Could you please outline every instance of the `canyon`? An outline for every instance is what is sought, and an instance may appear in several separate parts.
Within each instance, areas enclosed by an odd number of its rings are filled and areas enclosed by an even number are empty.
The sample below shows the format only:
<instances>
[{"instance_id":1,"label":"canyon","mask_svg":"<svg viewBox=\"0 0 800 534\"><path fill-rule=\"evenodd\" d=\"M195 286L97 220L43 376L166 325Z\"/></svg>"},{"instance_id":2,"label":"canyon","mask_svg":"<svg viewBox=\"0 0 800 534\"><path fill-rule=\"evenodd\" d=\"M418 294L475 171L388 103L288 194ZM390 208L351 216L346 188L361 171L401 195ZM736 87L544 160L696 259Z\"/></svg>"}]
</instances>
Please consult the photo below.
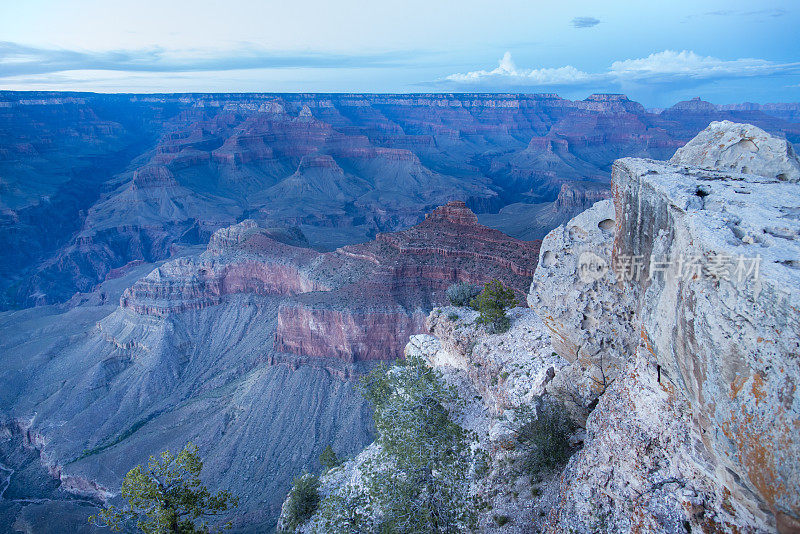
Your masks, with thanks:
<instances>
[{"instance_id":1,"label":"canyon","mask_svg":"<svg viewBox=\"0 0 800 534\"><path fill-rule=\"evenodd\" d=\"M46 529L54 514L65 514L77 529L96 505L116 497L123 474L159 449L177 449L190 439L204 450L205 475L217 485L235 488L242 501L234 522L237 529L251 531L270 527L277 515L282 497L296 469L314 469L321 449L327 444L354 453L372 436L365 404L353 381L374 364L401 356L409 336L425 331L425 318L432 307L443 303L445 289L454 282L484 283L496 277L515 289L521 302L536 266L539 242L522 242L478 223L476 215L462 202L453 201L431 212L421 223L401 232L379 234L374 241L323 252L312 250L300 229L263 228L249 219L213 233L204 252L189 254L154 266L143 262L118 271L93 293L80 295L67 306L42 306L10 313L1 326L5 357L0 379L4 409L1 427L9 437L8 451L0 450L13 484L18 484L11 461L25 452L43 467L39 476L59 491L34 493L37 511L18 501L0 501L0 513L11 529Z\"/></svg>"},{"instance_id":2,"label":"canyon","mask_svg":"<svg viewBox=\"0 0 800 534\"><path fill-rule=\"evenodd\" d=\"M611 163L623 155L665 159L714 119L745 121L798 142L800 131L790 105L721 107L695 99L654 114L622 95L593 95L582 101L570 101L551 94L525 95L511 94L463 95L255 94L120 95L2 91L0 95L0 241L7 253L0 259L0 308L11 309L68 301L75 293L91 291L112 271L135 261L154 262L173 257L182 249L205 244L214 231L249 218L266 227L300 226L313 247L323 251L372 239L377 233L405 229L420 221L423 214L451 200L463 200L487 224L518 238L538 239L609 191Z\"/></svg>"},{"instance_id":3,"label":"canyon","mask_svg":"<svg viewBox=\"0 0 800 534\"><path fill-rule=\"evenodd\" d=\"M374 439L368 409L355 380L377 364L402 357L409 341L433 330L447 347L481 339L451 341L453 322L443 313L446 287L456 282L481 284L496 278L515 290L519 304L537 307L530 284L557 270L552 241L591 240L594 253L610 262L620 234L618 212L635 201L618 184L626 157L674 161L678 168L729 166L705 173L756 173L758 159L746 143L702 161L685 144L714 121L750 122L791 148L800 138L797 110L790 105L717 106L694 99L654 113L621 95L594 95L576 102L553 95L475 94L366 95L350 94L230 94L138 95L1 91L0 96L0 244L6 252L0 262L0 480L0 532L53 532L59 517L77 531L94 532L85 519L102 502L119 502L119 485L127 470L164 449L179 450L189 439L199 445L210 487L235 490L242 502L233 520L236 532L257 532L274 526L293 475L319 469L318 456L328 443L343 457L354 457ZM589 425L595 405L604 405L591 377L566 364L570 353L589 366L599 358L622 374L640 333L619 317L639 313L641 289L590 306L580 288L551 285L535 295L575 298L539 318L519 318L512 336L526 339L516 353L532 362L539 355L549 363L497 404L542 392L549 367L558 370L548 389L575 385L582 400L571 415ZM785 495L748 501L743 489L732 494L763 523L794 506ZM730 227L736 237L764 244L794 231L774 222L764 237L741 222ZM714 414L705 394L692 389L691 401L708 421L732 415L740 405L717 401L727 414ZM484 363L475 376L501 369L491 342L477 346ZM598 217L583 234L561 226L593 206L585 217ZM758 476L722 454L715 461L741 478ZM660 356L665 377L685 376L688 369ZM666 222L641 219L627 222L629 234L643 221L651 231L664 231ZM599 323L601 336L588 342L575 332ZM599 318L614 306L625 312L609 323ZM792 166L771 177L794 178ZM715 195L717 181L700 184ZM721 445L709 438L705 445L716 451ZM737 436L740 420L728 428Z\"/></svg>"}]
</instances>

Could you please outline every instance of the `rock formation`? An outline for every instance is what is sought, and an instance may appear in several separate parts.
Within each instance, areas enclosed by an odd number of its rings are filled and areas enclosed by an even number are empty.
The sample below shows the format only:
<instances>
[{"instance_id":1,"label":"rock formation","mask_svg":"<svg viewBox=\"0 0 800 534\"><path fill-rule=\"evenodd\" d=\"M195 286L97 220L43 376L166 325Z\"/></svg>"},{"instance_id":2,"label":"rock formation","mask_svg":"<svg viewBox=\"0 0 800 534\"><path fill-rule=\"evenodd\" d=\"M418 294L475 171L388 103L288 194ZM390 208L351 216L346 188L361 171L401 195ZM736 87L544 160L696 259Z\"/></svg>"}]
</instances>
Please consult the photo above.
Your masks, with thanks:
<instances>
[{"instance_id":1,"label":"rock formation","mask_svg":"<svg viewBox=\"0 0 800 534\"><path fill-rule=\"evenodd\" d=\"M62 308L32 308L13 317L0 316L2 352L9 354L0 373L1 431L17 432L21 420L32 439L28 445L49 473L58 473L61 486L90 488L78 505L70 492L37 493L48 502L45 510L67 509L66 515L83 523L92 506L116 495L125 471L165 448L178 449L190 439L201 447L207 477L218 487L235 489L243 503L234 520L238 529L262 531L273 526L283 495L296 471L315 468L319 453L329 442L342 454L354 454L370 440L369 418L362 398L352 381L378 360L391 360L401 355L409 337L426 331L425 318L434 305L443 303L445 290L453 281L485 282L498 277L524 295L538 258L538 242L521 242L477 223L477 216L462 202L452 202L433 211L422 223L403 232L382 234L374 241L323 253L309 248L301 230L264 228L251 219L214 232L203 253L188 253L159 265L132 263L104 281L99 289ZM25 505L16 502L9 513L14 521L30 514ZM0 463L19 470L5 461L0 447ZM58 485L54 478L42 484Z\"/></svg>"},{"instance_id":2,"label":"rock formation","mask_svg":"<svg viewBox=\"0 0 800 534\"><path fill-rule=\"evenodd\" d=\"M636 523L622 517L637 495L648 493L646 512L639 511L639 526L679 524L681 507L688 511L685 521L705 528L794 531L798 524L798 448L797 409L794 395L799 335L797 308L800 284L793 258L797 256L795 206L800 205L800 192L789 182L798 162L788 145L747 124L713 123L667 163L623 158L614 165L615 222L612 261L616 281L605 271L605 294L582 287L578 296L610 309L601 317L602 325L586 328L575 321L553 324L554 346L559 347L562 339L593 339L611 327L620 333L618 341L630 344L631 335L618 327L621 307L632 301L636 312L630 324L642 331L637 350L607 342L605 353L612 357L626 356L629 363L589 418L590 439L564 479L565 507L553 512L552 528L560 531L566 518L585 515L587 502L593 502L607 521L629 531ZM547 291L561 284L547 282L541 269L532 287L531 298L541 311L562 300ZM600 498L592 487L602 479L616 497ZM630 444L626 453L612 453L617 441L624 439ZM653 463L650 474L635 464L644 458ZM609 251L610 234L593 251ZM581 274L567 262L559 264L568 272ZM550 251L546 239L541 264ZM608 255L593 262L607 266ZM554 249L564 255L569 247Z\"/></svg>"},{"instance_id":3,"label":"rock formation","mask_svg":"<svg viewBox=\"0 0 800 534\"><path fill-rule=\"evenodd\" d=\"M134 261L162 261L190 246L205 244L213 232L249 217L264 227L301 226L312 247L322 251L369 240L377 233L401 230L418 223L424 213L451 200L461 200L478 212L495 212L511 204L523 218L500 214L497 228L524 239L538 239L588 205L589 197L608 188L611 163L621 156L667 158L712 120L744 118L769 132L784 134L791 143L800 139L800 130L789 113L770 114L772 108L722 109L694 101L654 115L622 95L593 95L582 101L569 101L552 94L532 95L313 95L305 94L83 95L1 92L0 105L0 243L9 253L0 258L0 306L4 309L68 301L76 292L89 292L112 271Z\"/></svg>"},{"instance_id":4,"label":"rock formation","mask_svg":"<svg viewBox=\"0 0 800 534\"><path fill-rule=\"evenodd\" d=\"M775 138L759 128L746 124L736 124L728 121L712 123L695 138L677 151L670 160L671 164L754 175L786 181L795 182L800 181L800 165L791 143L783 139Z\"/></svg>"},{"instance_id":5,"label":"rock formation","mask_svg":"<svg viewBox=\"0 0 800 534\"><path fill-rule=\"evenodd\" d=\"M669 162L626 158L614 163L613 195L550 233L542 243L540 261L527 299L533 310L514 310L509 333L489 336L473 324L474 312L460 308L436 309L428 318L432 336L414 336L406 350L424 356L460 394L449 416L474 433L473 447L490 452L489 474L473 477L471 491L501 513L508 531L585 532L797 532L800 527L800 411L796 389L800 340L800 276L797 271L800 193L790 174L798 161L783 142L742 124L714 123ZM547 397L564 406L579 426L570 441L580 445L563 468L530 480L516 468L521 457L515 451L525 409L537 412ZM363 474L371 449L323 479L322 496L336 492L339 479ZM497 530L497 512L487 513L479 512L481 531ZM753 142L760 150L723 150Z\"/></svg>"}]
</instances>

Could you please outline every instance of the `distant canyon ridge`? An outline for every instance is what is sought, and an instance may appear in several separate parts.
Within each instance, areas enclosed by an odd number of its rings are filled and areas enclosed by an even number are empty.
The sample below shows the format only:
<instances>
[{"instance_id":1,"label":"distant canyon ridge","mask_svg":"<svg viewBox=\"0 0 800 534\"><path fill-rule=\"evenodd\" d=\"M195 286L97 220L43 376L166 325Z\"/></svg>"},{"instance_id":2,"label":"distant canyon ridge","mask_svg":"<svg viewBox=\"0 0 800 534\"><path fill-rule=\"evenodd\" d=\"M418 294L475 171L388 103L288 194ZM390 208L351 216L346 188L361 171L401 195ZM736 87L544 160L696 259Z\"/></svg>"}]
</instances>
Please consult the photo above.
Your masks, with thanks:
<instances>
[{"instance_id":1,"label":"distant canyon ridge","mask_svg":"<svg viewBox=\"0 0 800 534\"><path fill-rule=\"evenodd\" d=\"M575 102L550 94L188 94L132 95L0 91L0 248L0 310L67 301L78 292L89 292L126 264L169 259L192 245L205 245L214 231L249 218L266 227L299 227L313 248L322 251L369 240L377 233L405 229L420 221L426 213L451 200L462 200L488 225L520 239L536 239L608 194L612 161L627 156L666 159L711 121L727 119L754 124L797 143L800 139L800 104L718 106L696 99L653 113L622 95L600 94Z\"/></svg>"}]
</instances>

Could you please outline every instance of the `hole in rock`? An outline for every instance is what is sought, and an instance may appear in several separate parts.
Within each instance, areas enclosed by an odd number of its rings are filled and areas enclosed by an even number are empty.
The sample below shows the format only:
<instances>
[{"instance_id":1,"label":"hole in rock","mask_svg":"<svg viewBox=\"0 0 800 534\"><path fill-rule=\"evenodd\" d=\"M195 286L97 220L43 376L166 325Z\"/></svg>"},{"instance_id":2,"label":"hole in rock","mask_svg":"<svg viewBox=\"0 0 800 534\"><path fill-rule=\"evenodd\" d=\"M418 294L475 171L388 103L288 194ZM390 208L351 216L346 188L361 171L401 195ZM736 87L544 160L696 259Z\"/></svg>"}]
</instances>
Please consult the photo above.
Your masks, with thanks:
<instances>
[{"instance_id":1,"label":"hole in rock","mask_svg":"<svg viewBox=\"0 0 800 534\"><path fill-rule=\"evenodd\" d=\"M710 195L710 190L704 187L700 186L695 190L695 195L701 198L708 197L706 196Z\"/></svg>"},{"instance_id":2,"label":"hole in rock","mask_svg":"<svg viewBox=\"0 0 800 534\"><path fill-rule=\"evenodd\" d=\"M609 231L613 229L615 225L615 221L614 220L609 218L610 219L605 219L599 222L598 224L598 228L604 231Z\"/></svg>"},{"instance_id":3,"label":"hole in rock","mask_svg":"<svg viewBox=\"0 0 800 534\"><path fill-rule=\"evenodd\" d=\"M554 255L551 251L547 251L543 254L542 258L542 262L541 262L543 267L549 267L555 264L555 259Z\"/></svg>"},{"instance_id":4,"label":"hole in rock","mask_svg":"<svg viewBox=\"0 0 800 534\"><path fill-rule=\"evenodd\" d=\"M759 151L757 146L752 140L748 139L741 139L735 146L738 152L749 152L754 153Z\"/></svg>"}]
</instances>

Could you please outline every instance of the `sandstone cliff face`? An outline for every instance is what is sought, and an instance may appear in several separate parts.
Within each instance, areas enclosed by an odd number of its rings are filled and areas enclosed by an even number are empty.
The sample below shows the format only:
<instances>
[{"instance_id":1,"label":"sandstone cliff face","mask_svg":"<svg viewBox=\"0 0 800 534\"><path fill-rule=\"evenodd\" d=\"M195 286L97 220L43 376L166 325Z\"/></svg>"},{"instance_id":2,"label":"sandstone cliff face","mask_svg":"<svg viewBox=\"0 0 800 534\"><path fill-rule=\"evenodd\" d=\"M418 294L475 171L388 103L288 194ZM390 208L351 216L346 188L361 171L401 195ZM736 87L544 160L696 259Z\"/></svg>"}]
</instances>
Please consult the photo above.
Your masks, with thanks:
<instances>
[{"instance_id":1,"label":"sandstone cliff face","mask_svg":"<svg viewBox=\"0 0 800 534\"><path fill-rule=\"evenodd\" d=\"M555 349L566 357L586 350L619 363L614 378L587 421L588 441L570 464L563 479L561 505L552 511L549 529L561 532L567 524L580 531L592 528L588 516L612 529L681 530L680 521L705 529L791 532L798 527L798 454L797 401L794 394L797 369L799 280L793 260L797 256L795 207L800 204L796 186L784 180L796 163L784 142L754 131L751 126L716 122L673 158L680 166L647 160L623 159L615 164L613 178L615 213L602 203L551 234L543 244L541 266L532 285L529 301L548 321ZM594 229L595 220L616 221L604 235ZM726 150L751 143L765 148L763 152ZM583 309L605 309L595 324ZM591 365L577 368L596 382ZM744 166L766 176L736 173ZM573 281L589 273L590 283ZM576 260L588 243L582 262ZM708 168L718 163L724 171ZM563 294L563 286L575 288Z\"/></svg>"},{"instance_id":2,"label":"sandstone cliff face","mask_svg":"<svg viewBox=\"0 0 800 534\"><path fill-rule=\"evenodd\" d=\"M572 402L567 402L579 421L585 420L589 408L608 387L623 368L639 342L638 335L633 319L636 311L635 303L618 286L615 274L612 268L612 247L616 216L612 200L603 200L548 234L542 244L541 260L531 285L527 302L540 316L552 333L551 337L554 350L571 365L560 374L551 387L551 392L567 400L581 399L578 407Z\"/></svg>"},{"instance_id":3,"label":"sandstone cliff face","mask_svg":"<svg viewBox=\"0 0 800 534\"><path fill-rule=\"evenodd\" d=\"M800 516L800 429L797 425L800 402L794 393L800 370L796 356L800 350L800 278L795 261L800 255L797 239L800 229L794 213L800 204L800 192L795 185L783 182L780 178L678 168L647 162L620 160L615 167L614 192L619 220L614 251L616 257L643 256L642 276L632 281L631 288L639 297L643 341L650 360L690 403L715 475L754 516L777 523L780 530L798 527ZM763 160L753 161L749 150L742 159L756 170L765 169L773 175L772 155L764 149ZM668 271L648 279L662 260L685 261L685 272ZM733 136L743 129L737 125L712 125L711 129L725 128ZM759 142L748 137L736 142Z\"/></svg>"}]
</instances>

